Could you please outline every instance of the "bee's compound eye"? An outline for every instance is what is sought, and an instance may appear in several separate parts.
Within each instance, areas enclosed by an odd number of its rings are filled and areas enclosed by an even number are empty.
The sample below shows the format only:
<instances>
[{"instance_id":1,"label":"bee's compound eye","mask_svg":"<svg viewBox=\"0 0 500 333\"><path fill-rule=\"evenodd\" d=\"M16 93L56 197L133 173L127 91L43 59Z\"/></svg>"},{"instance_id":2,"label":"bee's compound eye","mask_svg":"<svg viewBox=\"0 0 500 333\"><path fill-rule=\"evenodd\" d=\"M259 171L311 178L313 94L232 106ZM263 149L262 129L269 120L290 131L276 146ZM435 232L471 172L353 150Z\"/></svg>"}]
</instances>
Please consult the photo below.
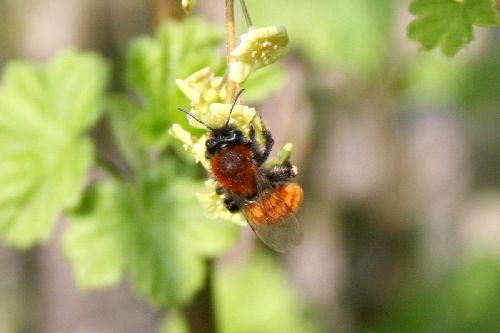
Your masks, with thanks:
<instances>
[{"instance_id":1,"label":"bee's compound eye","mask_svg":"<svg viewBox=\"0 0 500 333\"><path fill-rule=\"evenodd\" d=\"M234 130L236 131L232 131L227 135L226 140L228 142L234 142L239 141L242 135L242 132L238 130Z\"/></svg>"}]
</instances>

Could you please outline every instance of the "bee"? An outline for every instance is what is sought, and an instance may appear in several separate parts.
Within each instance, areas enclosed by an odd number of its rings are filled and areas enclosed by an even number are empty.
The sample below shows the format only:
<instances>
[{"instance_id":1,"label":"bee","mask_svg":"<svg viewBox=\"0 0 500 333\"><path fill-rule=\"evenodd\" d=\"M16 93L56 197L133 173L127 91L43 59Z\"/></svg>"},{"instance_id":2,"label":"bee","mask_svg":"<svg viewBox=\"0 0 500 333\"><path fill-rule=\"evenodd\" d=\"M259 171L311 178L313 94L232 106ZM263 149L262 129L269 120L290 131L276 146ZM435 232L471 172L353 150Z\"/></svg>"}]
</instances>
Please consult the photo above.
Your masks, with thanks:
<instances>
[{"instance_id":1,"label":"bee","mask_svg":"<svg viewBox=\"0 0 500 333\"><path fill-rule=\"evenodd\" d=\"M297 175L297 169L287 160L278 165L266 168L262 165L268 158L274 143L271 132L264 126L262 132L263 144L257 143L255 129L251 121L248 140L240 130L230 124L231 114L236 103L243 90L237 94L224 125L219 128L212 128L185 108L178 108L202 124L210 131L209 137L206 141L206 157L210 163L212 176L217 182L216 193L223 196L225 207L232 213L240 211L244 216L256 235L269 247L279 252L283 252L293 245L298 245L302 239L302 231L299 223L295 216L303 200L303 190L299 185L289 180Z\"/></svg>"}]
</instances>

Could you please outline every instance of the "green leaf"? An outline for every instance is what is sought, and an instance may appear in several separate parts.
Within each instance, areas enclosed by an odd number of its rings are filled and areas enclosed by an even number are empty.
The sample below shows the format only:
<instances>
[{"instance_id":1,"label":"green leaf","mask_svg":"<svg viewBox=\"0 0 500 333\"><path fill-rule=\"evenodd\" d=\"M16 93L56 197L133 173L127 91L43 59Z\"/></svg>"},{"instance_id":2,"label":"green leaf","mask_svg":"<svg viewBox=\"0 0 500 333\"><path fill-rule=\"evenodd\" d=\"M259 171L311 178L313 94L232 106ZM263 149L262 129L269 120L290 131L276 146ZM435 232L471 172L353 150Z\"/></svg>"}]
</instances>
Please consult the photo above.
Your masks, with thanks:
<instances>
[{"instance_id":1,"label":"green leaf","mask_svg":"<svg viewBox=\"0 0 500 333\"><path fill-rule=\"evenodd\" d=\"M63 250L67 258L74 263L74 275L78 286L83 289L87 289L107 287L116 284L121 281L125 267L127 256L127 244L130 240L131 223L130 198L125 194L127 190L110 181L106 181L98 184L92 199L95 204L91 210L77 215L73 215L72 222L63 239Z\"/></svg>"},{"instance_id":2,"label":"green leaf","mask_svg":"<svg viewBox=\"0 0 500 333\"><path fill-rule=\"evenodd\" d=\"M144 144L162 147L168 142L169 138L167 131L174 122L186 123L185 117L177 110L177 106L188 105L188 101L175 85L175 79L188 77L192 73L205 67L210 67L215 71L221 73L223 66L223 60L218 49L223 44L224 34L222 29L205 23L199 19L187 19L180 23L172 21L160 26L153 38L143 37L138 39L133 42L128 53L126 75L128 84L139 93L143 104L143 110L136 120L141 130L141 136Z\"/></svg>"},{"instance_id":3,"label":"green leaf","mask_svg":"<svg viewBox=\"0 0 500 333\"><path fill-rule=\"evenodd\" d=\"M185 178L179 177L165 166L160 170L151 173L142 188L142 201L147 204L143 209L142 222L138 226L135 233L137 237L131 260L131 268L134 285L140 294L146 297L157 305L180 305L188 303L196 291L202 287L205 272L203 258L219 254L228 249L234 242L238 228L232 225L208 220L201 209L195 194L203 190L203 185Z\"/></svg>"},{"instance_id":4,"label":"green leaf","mask_svg":"<svg viewBox=\"0 0 500 333\"><path fill-rule=\"evenodd\" d=\"M132 284L138 293L158 306L186 304L202 286L205 272L204 259L225 252L236 240L238 228L230 224L207 220L194 193L204 190L202 185L182 175L181 167L171 163L164 163L151 169L134 185L124 185L117 183L104 183L98 187L94 208L87 215L74 217L75 221L64 237L65 253L73 263L78 285L83 288L93 288L111 285L120 281L124 270L131 272Z\"/></svg>"},{"instance_id":5,"label":"green leaf","mask_svg":"<svg viewBox=\"0 0 500 333\"><path fill-rule=\"evenodd\" d=\"M140 144L140 139L138 129L135 123L130 120L137 116L140 110L137 106L133 105L129 99L122 95L117 94L110 97L107 104L108 108L107 109L114 139L120 150L129 165L137 175L147 168L146 164L147 153Z\"/></svg>"},{"instance_id":6,"label":"green leaf","mask_svg":"<svg viewBox=\"0 0 500 333\"><path fill-rule=\"evenodd\" d=\"M218 326L221 333L244 332L255 332L278 333L285 332L304 333L320 331L305 314L302 302L296 294L277 263L263 253L254 254L244 265L220 267L216 272L215 279L215 289L218 318Z\"/></svg>"},{"instance_id":7,"label":"green leaf","mask_svg":"<svg viewBox=\"0 0 500 333\"><path fill-rule=\"evenodd\" d=\"M86 138L82 138L83 132L91 126L99 116L102 97L107 79L107 68L103 60L95 55L66 51L46 67L38 67L29 63L20 61L12 62L6 66L0 90L0 180L2 184L0 188L0 235L7 243L20 248L27 248L38 242L46 240L59 213L77 202L81 191L86 174L93 157L92 145Z\"/></svg>"},{"instance_id":8,"label":"green leaf","mask_svg":"<svg viewBox=\"0 0 500 333\"><path fill-rule=\"evenodd\" d=\"M202 209L196 194L202 192L206 191L206 187L201 183L192 181L181 182L183 181L177 181L169 188L176 198L178 204L176 213L177 217L182 225L182 232L190 243L190 247L198 253L211 257L216 256L224 252L232 246L238 234L240 228L230 223L210 220L205 216L205 212Z\"/></svg>"},{"instance_id":9,"label":"green leaf","mask_svg":"<svg viewBox=\"0 0 500 333\"><path fill-rule=\"evenodd\" d=\"M418 17L408 25L408 38L419 42L424 50L430 50L439 46L444 54L451 57L455 55L460 49L468 44L474 39L474 34L473 30L474 26L486 27L498 23L497 14L494 8L494 0L413 0L409 7L410 12Z\"/></svg>"}]
</instances>

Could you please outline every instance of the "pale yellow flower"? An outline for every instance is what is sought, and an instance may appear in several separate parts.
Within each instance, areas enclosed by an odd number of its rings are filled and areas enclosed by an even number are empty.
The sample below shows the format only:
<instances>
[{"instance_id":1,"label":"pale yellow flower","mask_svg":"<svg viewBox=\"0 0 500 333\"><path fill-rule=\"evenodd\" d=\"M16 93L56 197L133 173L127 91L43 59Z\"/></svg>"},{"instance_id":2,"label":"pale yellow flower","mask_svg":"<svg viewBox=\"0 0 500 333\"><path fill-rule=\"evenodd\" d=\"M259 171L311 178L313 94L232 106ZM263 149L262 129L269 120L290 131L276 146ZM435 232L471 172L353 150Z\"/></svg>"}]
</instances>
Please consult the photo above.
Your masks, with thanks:
<instances>
[{"instance_id":1,"label":"pale yellow flower","mask_svg":"<svg viewBox=\"0 0 500 333\"><path fill-rule=\"evenodd\" d=\"M224 101L226 92L224 88L218 90L222 78L215 75L210 68L206 67L194 73L184 80L178 79L176 80L176 84L186 97L191 101L192 113L203 120L204 116L210 112L210 104ZM204 128L204 126L190 117L188 119L191 126L198 128Z\"/></svg>"},{"instance_id":2,"label":"pale yellow flower","mask_svg":"<svg viewBox=\"0 0 500 333\"><path fill-rule=\"evenodd\" d=\"M205 184L210 191L199 193L197 193L197 197L198 197L207 214L210 218L223 220L231 222L243 226L247 225L246 221L241 213L232 213L228 211L224 204L224 197L215 193L216 182L212 179L210 179L205 182Z\"/></svg>"},{"instance_id":3,"label":"pale yellow flower","mask_svg":"<svg viewBox=\"0 0 500 333\"><path fill-rule=\"evenodd\" d=\"M190 150L195 158L196 163L200 163L206 168L204 169L210 170L210 166L209 162L205 157L205 147L206 135L204 135L199 138L192 136L191 133L182 128L182 126L178 124L173 124L169 130L169 134L178 139L182 142L185 150Z\"/></svg>"},{"instance_id":4,"label":"pale yellow flower","mask_svg":"<svg viewBox=\"0 0 500 333\"><path fill-rule=\"evenodd\" d=\"M281 26L268 26L270 27L256 28L251 27L247 33L242 35L240 44L231 52L232 60L229 72L229 78L238 83L244 82L253 70L256 70L272 63L283 57L287 51L288 43L288 35L285 27Z\"/></svg>"}]
</instances>

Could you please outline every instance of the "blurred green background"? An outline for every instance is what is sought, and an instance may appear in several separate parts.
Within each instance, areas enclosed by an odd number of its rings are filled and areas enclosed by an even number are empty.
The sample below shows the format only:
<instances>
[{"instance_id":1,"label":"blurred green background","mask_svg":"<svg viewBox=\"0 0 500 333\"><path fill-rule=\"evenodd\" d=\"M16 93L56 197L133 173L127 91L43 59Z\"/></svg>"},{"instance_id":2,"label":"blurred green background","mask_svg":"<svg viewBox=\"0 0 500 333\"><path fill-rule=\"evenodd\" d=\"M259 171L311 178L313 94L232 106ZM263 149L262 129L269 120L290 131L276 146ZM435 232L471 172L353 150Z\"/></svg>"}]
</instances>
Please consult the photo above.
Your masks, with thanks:
<instances>
[{"instance_id":1,"label":"blurred green background","mask_svg":"<svg viewBox=\"0 0 500 333\"><path fill-rule=\"evenodd\" d=\"M269 83L270 96L256 106L273 132L277 147L293 141L295 149L292 160L299 168L298 182L305 188L305 201L298 216L306 234L302 245L281 256L270 252L256 242L250 228L244 228L238 244L217 260L210 280L220 332L500 332L500 32L498 28L476 29L476 40L450 60L437 51L425 53L406 37L406 27L413 18L408 11L409 1L383 0L247 0L255 26L283 24L288 28L292 50L282 62L285 78ZM68 223L61 219L47 244L21 253L2 245L0 249L0 332L181 332L185 329L182 315L167 309L167 315L131 293L128 278L118 287L83 293L76 289L71 266L61 253L61 234ZM126 50L132 38L151 33L160 19L177 20L184 16L177 1L101 0L0 0L0 66L20 57L39 63L49 61L68 46L99 52L112 63L110 90L120 90ZM193 14L222 25L224 18L224 1L200 0ZM91 131L99 154L114 156L104 119ZM186 312L189 321L202 321L211 310L198 303ZM244 22L237 8L239 22Z\"/></svg>"}]
</instances>

